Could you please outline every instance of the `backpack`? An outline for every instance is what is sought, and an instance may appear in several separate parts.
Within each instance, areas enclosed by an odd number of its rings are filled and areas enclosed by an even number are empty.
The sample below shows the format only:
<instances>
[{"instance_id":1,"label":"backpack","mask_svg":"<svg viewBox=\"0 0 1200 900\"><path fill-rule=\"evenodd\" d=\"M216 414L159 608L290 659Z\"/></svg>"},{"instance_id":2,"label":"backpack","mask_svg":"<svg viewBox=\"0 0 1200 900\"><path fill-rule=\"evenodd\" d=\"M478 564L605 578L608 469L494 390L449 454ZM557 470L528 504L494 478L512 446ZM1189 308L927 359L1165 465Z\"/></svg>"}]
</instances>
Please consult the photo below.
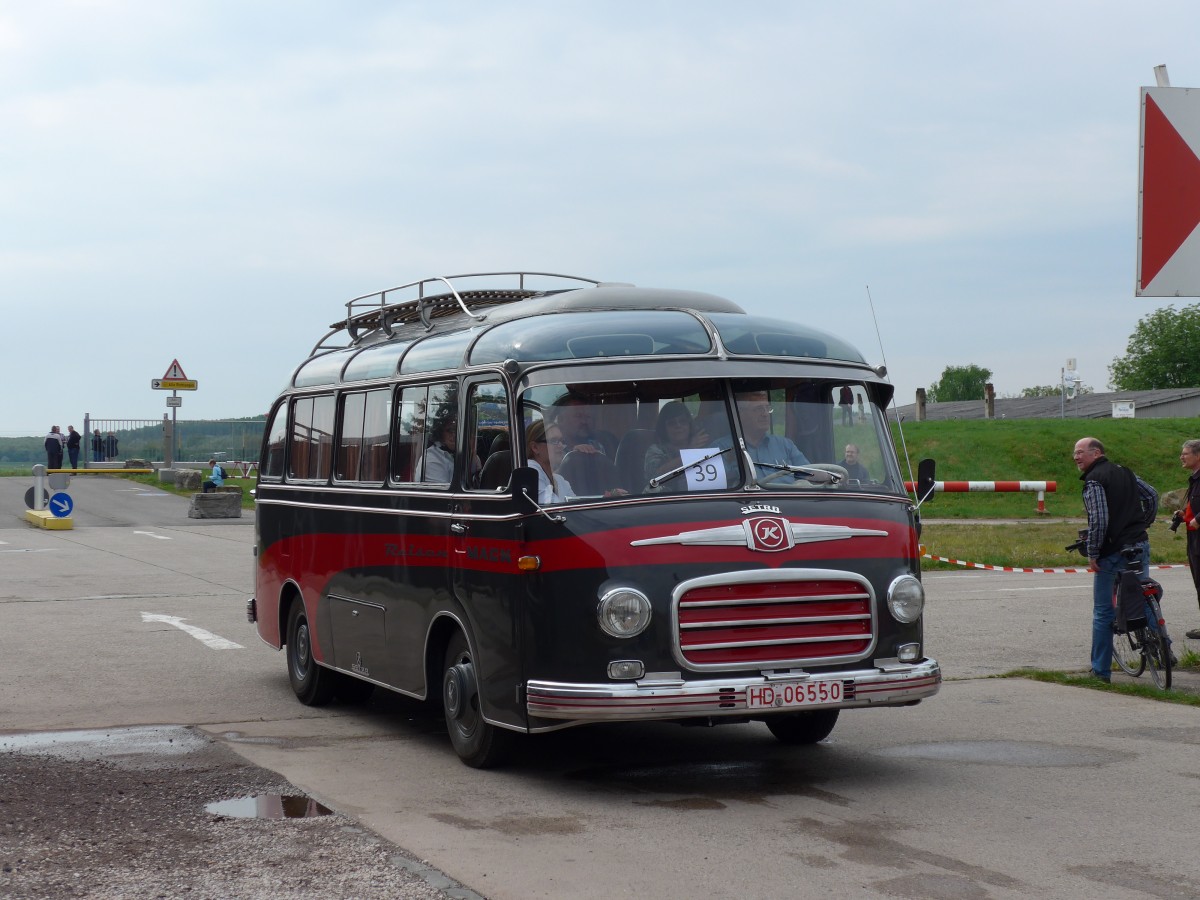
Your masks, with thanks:
<instances>
[{"instance_id":1,"label":"backpack","mask_svg":"<svg viewBox=\"0 0 1200 900\"><path fill-rule=\"evenodd\" d=\"M1139 501L1141 506L1143 523L1148 527L1154 525L1158 513L1159 497L1158 492L1151 486L1135 475L1136 486L1139 490ZM1143 488L1149 493L1150 498L1144 497L1140 493Z\"/></svg>"}]
</instances>

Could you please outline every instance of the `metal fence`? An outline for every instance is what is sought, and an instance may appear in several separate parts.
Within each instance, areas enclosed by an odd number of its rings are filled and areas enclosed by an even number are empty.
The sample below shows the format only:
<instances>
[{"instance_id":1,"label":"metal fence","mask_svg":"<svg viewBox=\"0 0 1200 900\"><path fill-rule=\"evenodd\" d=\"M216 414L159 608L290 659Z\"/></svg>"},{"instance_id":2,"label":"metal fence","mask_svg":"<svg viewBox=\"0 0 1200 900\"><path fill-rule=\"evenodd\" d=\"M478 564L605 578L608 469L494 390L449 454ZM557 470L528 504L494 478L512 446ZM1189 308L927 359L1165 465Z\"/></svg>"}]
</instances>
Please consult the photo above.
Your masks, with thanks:
<instances>
[{"instance_id":1,"label":"metal fence","mask_svg":"<svg viewBox=\"0 0 1200 900\"><path fill-rule=\"evenodd\" d=\"M256 462L261 444L265 420L237 419L233 420L179 420L174 423L174 451L171 455L174 461L206 461L213 458L223 461ZM85 429L79 463L130 459L134 458L157 462L166 461L169 419L151 420L91 417L89 413L84 417ZM93 444L98 434L101 448L98 453Z\"/></svg>"}]
</instances>

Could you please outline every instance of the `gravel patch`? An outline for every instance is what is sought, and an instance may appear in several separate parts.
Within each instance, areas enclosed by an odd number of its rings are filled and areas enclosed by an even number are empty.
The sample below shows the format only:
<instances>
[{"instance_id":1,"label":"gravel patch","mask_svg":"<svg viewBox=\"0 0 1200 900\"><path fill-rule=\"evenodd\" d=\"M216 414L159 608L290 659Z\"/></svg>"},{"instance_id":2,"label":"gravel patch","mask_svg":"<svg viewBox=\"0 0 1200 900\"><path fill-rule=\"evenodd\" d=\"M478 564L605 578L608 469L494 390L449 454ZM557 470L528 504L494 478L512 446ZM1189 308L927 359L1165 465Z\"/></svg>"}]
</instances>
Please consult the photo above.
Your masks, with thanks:
<instances>
[{"instance_id":1,"label":"gravel patch","mask_svg":"<svg viewBox=\"0 0 1200 900\"><path fill-rule=\"evenodd\" d=\"M206 805L247 796L304 794L275 773L253 766L224 747L189 729L116 729L105 732L50 735L0 736L0 897L13 898L398 898L420 900L480 897L340 814L288 819L235 818L207 813Z\"/></svg>"}]
</instances>

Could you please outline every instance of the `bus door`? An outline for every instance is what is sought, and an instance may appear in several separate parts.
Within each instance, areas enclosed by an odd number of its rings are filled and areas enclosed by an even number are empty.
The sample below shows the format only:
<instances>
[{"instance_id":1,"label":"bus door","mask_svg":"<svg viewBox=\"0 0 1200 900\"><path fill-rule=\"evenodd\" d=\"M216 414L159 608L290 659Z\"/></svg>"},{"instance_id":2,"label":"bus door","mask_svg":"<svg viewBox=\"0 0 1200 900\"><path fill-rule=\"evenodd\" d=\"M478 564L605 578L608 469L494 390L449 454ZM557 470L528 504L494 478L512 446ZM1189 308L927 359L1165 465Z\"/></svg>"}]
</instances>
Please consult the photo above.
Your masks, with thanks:
<instances>
[{"instance_id":1,"label":"bus door","mask_svg":"<svg viewBox=\"0 0 1200 900\"><path fill-rule=\"evenodd\" d=\"M520 554L520 526L508 515L514 511L509 485L517 450L513 444L510 396L506 384L495 375L468 380L464 385L462 441L459 456L461 490L450 526L451 563L454 592L467 617L476 666L482 675L478 684L489 717L497 717L511 724L525 724L511 685L522 679L519 627L526 577L517 572L517 559Z\"/></svg>"}]
</instances>

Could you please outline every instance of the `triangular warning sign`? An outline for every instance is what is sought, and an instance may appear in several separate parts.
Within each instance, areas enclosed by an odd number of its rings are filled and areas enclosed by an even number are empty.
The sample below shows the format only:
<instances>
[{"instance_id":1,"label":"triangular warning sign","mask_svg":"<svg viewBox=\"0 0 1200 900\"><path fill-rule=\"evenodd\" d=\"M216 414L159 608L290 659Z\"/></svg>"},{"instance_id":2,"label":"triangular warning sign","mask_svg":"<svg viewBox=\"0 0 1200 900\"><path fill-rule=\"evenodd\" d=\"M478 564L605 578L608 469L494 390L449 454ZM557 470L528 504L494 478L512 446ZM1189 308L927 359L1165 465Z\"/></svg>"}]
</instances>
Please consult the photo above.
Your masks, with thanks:
<instances>
[{"instance_id":1,"label":"triangular warning sign","mask_svg":"<svg viewBox=\"0 0 1200 900\"><path fill-rule=\"evenodd\" d=\"M161 380L188 380L177 359L174 359Z\"/></svg>"},{"instance_id":2,"label":"triangular warning sign","mask_svg":"<svg viewBox=\"0 0 1200 900\"><path fill-rule=\"evenodd\" d=\"M1147 97L1145 113L1140 287L1145 288L1155 277L1200 223L1200 161L1195 152L1151 97Z\"/></svg>"}]
</instances>

